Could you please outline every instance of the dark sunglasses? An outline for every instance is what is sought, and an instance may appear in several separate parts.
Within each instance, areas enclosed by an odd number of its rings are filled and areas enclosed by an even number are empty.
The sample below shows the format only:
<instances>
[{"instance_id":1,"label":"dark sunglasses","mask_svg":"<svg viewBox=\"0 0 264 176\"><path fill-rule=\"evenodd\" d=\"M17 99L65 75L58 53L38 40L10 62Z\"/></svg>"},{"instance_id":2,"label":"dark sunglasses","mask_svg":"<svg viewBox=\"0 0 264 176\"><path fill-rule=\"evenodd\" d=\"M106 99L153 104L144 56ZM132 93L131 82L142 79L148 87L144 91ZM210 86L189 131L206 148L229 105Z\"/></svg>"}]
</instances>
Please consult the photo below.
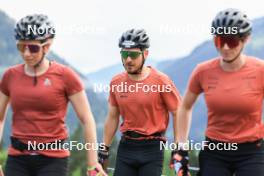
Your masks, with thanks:
<instances>
[{"instance_id":1,"label":"dark sunglasses","mask_svg":"<svg viewBox=\"0 0 264 176\"><path fill-rule=\"evenodd\" d=\"M20 52L24 53L26 51L27 47L30 52L31 53L37 53L41 50L39 49L48 43L46 42L47 43L37 44L29 44L17 43L17 47Z\"/></svg>"},{"instance_id":2,"label":"dark sunglasses","mask_svg":"<svg viewBox=\"0 0 264 176\"><path fill-rule=\"evenodd\" d=\"M214 43L216 47L220 49L220 48L224 47L225 44L227 44L230 49L232 49L238 46L240 41L243 41L243 39L237 36L215 36L214 39Z\"/></svg>"},{"instance_id":3,"label":"dark sunglasses","mask_svg":"<svg viewBox=\"0 0 264 176\"><path fill-rule=\"evenodd\" d=\"M122 59L127 59L129 57L134 60L135 59L136 59L142 54L144 54L142 52L134 51L129 51L121 50L120 52Z\"/></svg>"}]
</instances>

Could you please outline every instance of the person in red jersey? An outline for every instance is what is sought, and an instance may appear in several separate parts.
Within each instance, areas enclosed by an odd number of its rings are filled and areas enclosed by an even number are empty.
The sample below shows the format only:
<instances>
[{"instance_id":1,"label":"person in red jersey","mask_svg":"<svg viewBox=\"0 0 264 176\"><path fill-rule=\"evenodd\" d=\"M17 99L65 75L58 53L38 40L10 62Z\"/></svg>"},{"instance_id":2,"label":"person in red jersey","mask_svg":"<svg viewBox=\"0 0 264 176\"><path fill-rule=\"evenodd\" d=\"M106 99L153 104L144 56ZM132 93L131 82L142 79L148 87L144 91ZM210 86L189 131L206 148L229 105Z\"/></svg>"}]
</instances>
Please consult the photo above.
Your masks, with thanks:
<instances>
[{"instance_id":1,"label":"person in red jersey","mask_svg":"<svg viewBox=\"0 0 264 176\"><path fill-rule=\"evenodd\" d=\"M104 167L109 155L109 149L113 138L119 126L120 116L122 120L120 127L122 135L117 154L116 165L114 173L115 176L141 176L145 175L158 176L162 175L163 151L160 147L160 143L165 140L164 135L168 125L169 119L169 113L172 112L175 126L177 110L180 104L181 98L175 86L168 76L149 66L144 66L145 60L148 56L149 38L145 30L141 29L130 29L122 34L119 43L121 58L124 67L126 71L114 76L110 84L109 106L109 110L104 130L104 140L105 146L99 150L99 159Z\"/></svg>"},{"instance_id":2,"label":"person in red jersey","mask_svg":"<svg viewBox=\"0 0 264 176\"><path fill-rule=\"evenodd\" d=\"M9 103L13 112L12 123L11 145L8 150L8 157L5 170L5 176L66 176L68 168L68 158L70 154L68 150L59 146L66 143L68 135L65 119L68 103L70 101L84 128L85 141L92 144L96 144L96 129L95 124L86 95L83 84L78 75L71 69L67 66L48 60L46 56L53 41L55 34L55 29L52 23L46 15L39 14L29 15L21 19L15 26L15 37L17 41L17 47L23 59L24 63L9 68L3 75L0 86L0 132L4 127L4 118ZM98 162L96 150L87 150L87 167L90 167L86 175L106 175ZM46 146L56 143L58 148L44 147L46 148L33 147L34 142L37 144L51 144Z\"/></svg>"},{"instance_id":3,"label":"person in red jersey","mask_svg":"<svg viewBox=\"0 0 264 176\"><path fill-rule=\"evenodd\" d=\"M192 108L199 94L203 93L205 98L208 112L208 121L206 131L206 144L199 154L200 176L246 176L250 175L259 176L264 176L264 157L263 134L262 111L264 91L264 62L257 58L243 54L243 50L249 38L252 28L252 24L246 14L236 9L226 9L218 13L212 23L212 28L216 29L214 35L214 44L220 55L219 57L204 62L198 65L194 70L190 78L187 90L184 96L182 105L179 111L178 132L177 137L179 144L186 144L191 121L191 114ZM224 34L218 29L233 28L233 34ZM183 149L176 151L175 155L186 156L189 152ZM181 163L181 160L175 161ZM184 164L185 168L189 166Z\"/></svg>"}]
</instances>

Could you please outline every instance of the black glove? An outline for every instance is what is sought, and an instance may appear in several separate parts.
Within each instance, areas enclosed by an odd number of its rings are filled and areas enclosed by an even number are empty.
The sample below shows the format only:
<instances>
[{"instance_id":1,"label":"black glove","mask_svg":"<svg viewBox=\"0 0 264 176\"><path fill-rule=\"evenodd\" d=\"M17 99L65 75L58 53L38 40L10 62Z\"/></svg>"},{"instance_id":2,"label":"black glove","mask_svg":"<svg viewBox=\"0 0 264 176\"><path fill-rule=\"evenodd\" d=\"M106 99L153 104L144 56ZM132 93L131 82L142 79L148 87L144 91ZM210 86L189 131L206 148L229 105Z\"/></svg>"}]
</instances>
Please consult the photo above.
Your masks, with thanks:
<instances>
[{"instance_id":1,"label":"black glove","mask_svg":"<svg viewBox=\"0 0 264 176\"><path fill-rule=\"evenodd\" d=\"M171 154L170 167L170 168L174 168L177 175L178 176L188 176L190 175L188 166L189 167L188 163L189 165L189 160L188 151L180 150L173 150Z\"/></svg>"},{"instance_id":2,"label":"black glove","mask_svg":"<svg viewBox=\"0 0 264 176\"><path fill-rule=\"evenodd\" d=\"M109 153L110 147L105 145L106 144L102 144L99 146L98 157L98 161L102 166L105 171L107 171L108 163Z\"/></svg>"}]
</instances>

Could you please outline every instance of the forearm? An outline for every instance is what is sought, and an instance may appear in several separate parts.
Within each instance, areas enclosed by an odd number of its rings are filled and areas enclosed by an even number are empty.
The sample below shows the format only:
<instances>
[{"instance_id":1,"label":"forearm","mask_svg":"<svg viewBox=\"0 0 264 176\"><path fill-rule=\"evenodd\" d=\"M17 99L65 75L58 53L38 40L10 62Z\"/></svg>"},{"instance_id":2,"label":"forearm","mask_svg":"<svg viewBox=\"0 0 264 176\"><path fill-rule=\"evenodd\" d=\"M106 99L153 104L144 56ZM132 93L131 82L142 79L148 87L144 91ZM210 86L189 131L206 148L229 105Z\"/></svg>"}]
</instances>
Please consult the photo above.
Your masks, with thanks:
<instances>
[{"instance_id":1,"label":"forearm","mask_svg":"<svg viewBox=\"0 0 264 176\"><path fill-rule=\"evenodd\" d=\"M184 107L181 107L178 112L178 115L176 131L177 137L176 137L177 142L181 143L185 143L188 142L188 139L190 128L192 116L192 108L188 109Z\"/></svg>"},{"instance_id":2,"label":"forearm","mask_svg":"<svg viewBox=\"0 0 264 176\"><path fill-rule=\"evenodd\" d=\"M104 128L104 142L106 146L110 146L117 130L118 129L119 121L119 117L115 118L107 118Z\"/></svg>"},{"instance_id":3,"label":"forearm","mask_svg":"<svg viewBox=\"0 0 264 176\"><path fill-rule=\"evenodd\" d=\"M0 90L0 142L2 139L4 126L5 122L5 118L8 110L8 107L9 97L5 96Z\"/></svg>"},{"instance_id":4,"label":"forearm","mask_svg":"<svg viewBox=\"0 0 264 176\"><path fill-rule=\"evenodd\" d=\"M97 145L96 129L94 119L92 118L90 118L89 121L88 121L84 123L83 124L84 133L85 141L90 147L86 154L87 154L87 165L90 166L94 165L98 160L97 155L97 150L94 150Z\"/></svg>"},{"instance_id":5,"label":"forearm","mask_svg":"<svg viewBox=\"0 0 264 176\"><path fill-rule=\"evenodd\" d=\"M177 143L176 134L177 136L177 117L178 119L177 111L173 111L175 112L172 112L173 120L173 131L174 139L174 143Z\"/></svg>"},{"instance_id":6,"label":"forearm","mask_svg":"<svg viewBox=\"0 0 264 176\"><path fill-rule=\"evenodd\" d=\"M5 119L1 120L0 121L0 141L2 141L3 132L5 121Z\"/></svg>"}]
</instances>

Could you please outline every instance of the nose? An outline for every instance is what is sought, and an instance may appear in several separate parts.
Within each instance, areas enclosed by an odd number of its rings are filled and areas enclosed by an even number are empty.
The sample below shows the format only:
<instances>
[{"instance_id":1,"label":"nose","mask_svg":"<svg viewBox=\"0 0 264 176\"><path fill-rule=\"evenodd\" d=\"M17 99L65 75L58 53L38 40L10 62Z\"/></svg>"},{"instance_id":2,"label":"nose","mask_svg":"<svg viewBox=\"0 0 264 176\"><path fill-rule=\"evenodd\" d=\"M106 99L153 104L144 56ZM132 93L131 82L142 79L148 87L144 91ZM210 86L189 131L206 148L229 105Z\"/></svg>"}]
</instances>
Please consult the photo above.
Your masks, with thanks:
<instances>
[{"instance_id":1,"label":"nose","mask_svg":"<svg viewBox=\"0 0 264 176\"><path fill-rule=\"evenodd\" d=\"M222 48L226 50L230 49L228 45L227 44L226 42Z\"/></svg>"},{"instance_id":2,"label":"nose","mask_svg":"<svg viewBox=\"0 0 264 176\"><path fill-rule=\"evenodd\" d=\"M28 48L26 47L24 52L23 53L24 56L29 56L31 54Z\"/></svg>"},{"instance_id":3,"label":"nose","mask_svg":"<svg viewBox=\"0 0 264 176\"><path fill-rule=\"evenodd\" d=\"M127 62L131 62L132 60L130 56L129 55L125 61Z\"/></svg>"}]
</instances>

